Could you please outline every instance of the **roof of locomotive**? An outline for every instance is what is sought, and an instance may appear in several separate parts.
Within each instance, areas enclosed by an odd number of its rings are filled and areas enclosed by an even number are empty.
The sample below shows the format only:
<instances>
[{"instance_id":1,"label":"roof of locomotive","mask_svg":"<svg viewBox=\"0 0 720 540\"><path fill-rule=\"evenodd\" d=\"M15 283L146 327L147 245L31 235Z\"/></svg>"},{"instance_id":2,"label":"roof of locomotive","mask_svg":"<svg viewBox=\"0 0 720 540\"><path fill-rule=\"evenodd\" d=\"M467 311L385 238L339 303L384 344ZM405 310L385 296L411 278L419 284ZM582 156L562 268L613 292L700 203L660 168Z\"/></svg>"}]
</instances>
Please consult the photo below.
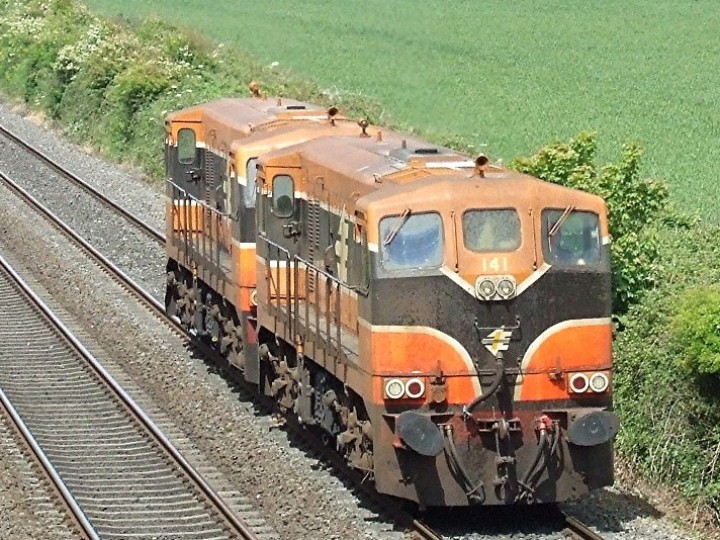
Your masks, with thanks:
<instances>
[{"instance_id":1,"label":"roof of locomotive","mask_svg":"<svg viewBox=\"0 0 720 540\"><path fill-rule=\"evenodd\" d=\"M457 195L472 198L474 193L481 194L484 201L496 200L497 204L507 204L509 195L516 202L543 199L552 200L558 204L571 204L599 210L605 206L602 198L585 192L546 182L531 176L509 169L493 166L485 167L484 176L477 175L474 161L464 154L396 133L383 133L382 139L375 137L322 137L265 154L260 160L263 165L282 166L285 157L293 160L299 156L303 166L316 165L334 172L339 178L357 182L364 186L363 193L357 201L358 207L374 206L375 211L384 211L408 202L442 198L455 199ZM346 185L343 191L354 192L354 188Z\"/></svg>"},{"instance_id":2,"label":"roof of locomotive","mask_svg":"<svg viewBox=\"0 0 720 540\"><path fill-rule=\"evenodd\" d=\"M211 121L242 132L249 132L257 126L280 120L306 116L321 117L327 115L327 109L310 103L285 98L277 99L247 98L224 98L191 107L169 114L167 120L171 122L176 121Z\"/></svg>"},{"instance_id":3,"label":"roof of locomotive","mask_svg":"<svg viewBox=\"0 0 720 540\"><path fill-rule=\"evenodd\" d=\"M471 172L475 165L468 157L448 148L437 146L422 140L393 132L383 132L374 136L362 135L359 130L357 136L326 137L313 139L306 142L270 152L261 158L261 163L268 163L282 161L283 157L300 154L305 162L310 162L333 171L342 176L365 184L372 185L379 182L390 182L405 183L422 177L446 173Z\"/></svg>"},{"instance_id":4,"label":"roof of locomotive","mask_svg":"<svg viewBox=\"0 0 720 540\"><path fill-rule=\"evenodd\" d=\"M307 121L300 124L288 122L275 127L271 130L261 129L254 129L244 139L237 139L230 145L233 152L241 150L248 154L258 155L284 148L291 144L300 144L305 141L320 137L346 137L360 136L362 129L354 120L343 118L336 118L332 123L325 117L316 121ZM365 129L373 136L377 133L378 128L374 126L369 126Z\"/></svg>"}]
</instances>

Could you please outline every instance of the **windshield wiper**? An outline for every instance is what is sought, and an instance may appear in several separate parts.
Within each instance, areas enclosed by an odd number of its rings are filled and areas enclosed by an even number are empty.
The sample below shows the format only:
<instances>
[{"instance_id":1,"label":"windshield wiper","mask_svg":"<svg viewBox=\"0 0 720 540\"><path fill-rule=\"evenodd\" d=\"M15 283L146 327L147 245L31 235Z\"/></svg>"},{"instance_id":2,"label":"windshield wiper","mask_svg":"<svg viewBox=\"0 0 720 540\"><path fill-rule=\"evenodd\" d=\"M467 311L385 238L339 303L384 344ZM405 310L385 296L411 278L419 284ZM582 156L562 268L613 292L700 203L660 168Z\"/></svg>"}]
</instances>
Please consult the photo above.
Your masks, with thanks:
<instances>
[{"instance_id":1,"label":"windshield wiper","mask_svg":"<svg viewBox=\"0 0 720 540\"><path fill-rule=\"evenodd\" d=\"M574 209L574 206L570 205L570 206L566 207L561 215L555 223L548 232L548 240L551 240L554 235L556 234Z\"/></svg>"},{"instance_id":2,"label":"windshield wiper","mask_svg":"<svg viewBox=\"0 0 720 540\"><path fill-rule=\"evenodd\" d=\"M410 216L411 212L411 208L406 208L400 217L400 220L387 235L383 241L383 246L387 246L394 240L402 226L406 223Z\"/></svg>"}]
</instances>

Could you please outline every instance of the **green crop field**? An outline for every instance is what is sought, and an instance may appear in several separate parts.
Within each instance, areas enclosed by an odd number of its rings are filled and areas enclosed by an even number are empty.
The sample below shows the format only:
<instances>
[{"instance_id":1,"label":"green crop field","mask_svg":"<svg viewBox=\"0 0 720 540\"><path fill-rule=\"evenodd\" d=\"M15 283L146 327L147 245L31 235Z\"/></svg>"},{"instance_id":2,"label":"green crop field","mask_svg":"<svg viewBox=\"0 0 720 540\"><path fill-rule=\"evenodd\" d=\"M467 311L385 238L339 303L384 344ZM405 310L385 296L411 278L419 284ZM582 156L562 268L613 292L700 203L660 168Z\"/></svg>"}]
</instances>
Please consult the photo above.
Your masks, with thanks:
<instances>
[{"instance_id":1,"label":"green crop field","mask_svg":"<svg viewBox=\"0 0 720 540\"><path fill-rule=\"evenodd\" d=\"M394 124L418 129L429 138L460 136L496 160L525 155L553 139L565 139L586 128L599 132L601 158L615 158L622 142L636 140L645 148L644 174L668 180L675 200L686 210L697 210L714 221L720 219L718 170L720 125L720 11L713 0L680 2L667 0L606 0L602 2L431 0L275 0L271 2L232 0L213 2L182 0L86 0L86 4L105 15L120 15L131 20L153 13L224 43L237 45L263 61L311 79L333 94L360 94L380 103Z\"/></svg>"}]
</instances>

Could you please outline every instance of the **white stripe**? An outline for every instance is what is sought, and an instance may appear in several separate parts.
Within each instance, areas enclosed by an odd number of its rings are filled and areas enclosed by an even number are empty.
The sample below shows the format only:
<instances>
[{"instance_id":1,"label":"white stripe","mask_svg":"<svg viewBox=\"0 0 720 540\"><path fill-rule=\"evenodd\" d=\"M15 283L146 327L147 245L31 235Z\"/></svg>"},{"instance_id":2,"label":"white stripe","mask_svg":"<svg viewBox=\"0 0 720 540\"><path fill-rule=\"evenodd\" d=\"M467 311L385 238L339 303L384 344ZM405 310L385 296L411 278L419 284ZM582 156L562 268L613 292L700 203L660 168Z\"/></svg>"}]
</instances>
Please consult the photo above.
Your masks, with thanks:
<instances>
[{"instance_id":1,"label":"white stripe","mask_svg":"<svg viewBox=\"0 0 720 540\"><path fill-rule=\"evenodd\" d=\"M256 248L256 243L254 242L240 242L235 239L233 239L233 245L241 249L252 249Z\"/></svg>"},{"instance_id":2,"label":"white stripe","mask_svg":"<svg viewBox=\"0 0 720 540\"><path fill-rule=\"evenodd\" d=\"M256 260L260 262L264 266L268 266L271 268L283 268L287 267L287 261L283 260L271 260L269 266L266 260L260 255L256 253Z\"/></svg>"},{"instance_id":3,"label":"white stripe","mask_svg":"<svg viewBox=\"0 0 720 540\"><path fill-rule=\"evenodd\" d=\"M440 269L441 272L448 277L467 292L472 296L476 297L474 286L469 283L458 274L447 267L443 265Z\"/></svg>"},{"instance_id":4,"label":"white stripe","mask_svg":"<svg viewBox=\"0 0 720 540\"><path fill-rule=\"evenodd\" d=\"M346 296L357 300L358 296L357 292L345 286L340 286L341 296ZM282 261L272 260L269 268L287 268L288 266L287 261ZM297 260L295 263L298 269L307 271L310 267L305 263ZM264 266L268 266L266 260L260 255L256 253L256 260L260 262ZM326 280L325 276L319 274L318 279L321 280ZM312 291L305 290L311 294L313 294Z\"/></svg>"},{"instance_id":5,"label":"white stripe","mask_svg":"<svg viewBox=\"0 0 720 540\"><path fill-rule=\"evenodd\" d=\"M552 266L544 262L540 267L531 274L517 286L516 295L517 297L526 290L543 276Z\"/></svg>"},{"instance_id":6,"label":"white stripe","mask_svg":"<svg viewBox=\"0 0 720 540\"><path fill-rule=\"evenodd\" d=\"M521 363L521 369L525 370L532 357L546 340L553 335L569 328L577 328L586 326L607 325L611 324L611 318L599 318L577 319L566 320L559 323L548 328L536 338L528 348Z\"/></svg>"},{"instance_id":7,"label":"white stripe","mask_svg":"<svg viewBox=\"0 0 720 540\"><path fill-rule=\"evenodd\" d=\"M518 285L515 296L518 296L525 291L545 274L551 267L550 265L543 263L540 268L537 269ZM476 298L476 292L473 284L472 284L463 278L457 273L451 270L448 267L444 266L440 268L441 272L457 284L473 297Z\"/></svg>"}]
</instances>

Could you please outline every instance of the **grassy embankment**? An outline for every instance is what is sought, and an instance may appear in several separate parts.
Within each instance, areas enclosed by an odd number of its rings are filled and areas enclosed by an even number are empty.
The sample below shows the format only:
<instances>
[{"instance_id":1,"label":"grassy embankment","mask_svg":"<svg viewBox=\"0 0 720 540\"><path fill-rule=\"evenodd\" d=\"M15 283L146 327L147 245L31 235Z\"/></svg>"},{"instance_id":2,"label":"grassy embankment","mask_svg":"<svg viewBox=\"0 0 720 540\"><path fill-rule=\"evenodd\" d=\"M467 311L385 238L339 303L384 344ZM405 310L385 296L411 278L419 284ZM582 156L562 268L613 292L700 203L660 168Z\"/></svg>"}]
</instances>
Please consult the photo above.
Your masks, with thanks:
<instances>
[{"instance_id":1,"label":"grassy embankment","mask_svg":"<svg viewBox=\"0 0 720 540\"><path fill-rule=\"evenodd\" d=\"M619 53L636 42L634 74L662 75L654 49L643 55L643 33L625 18L608 28L612 51L599 46L589 17L567 31L553 21L552 2L530 14L554 36L555 50L545 32L532 31L523 46L522 33L504 28L500 4L486 4L496 10L492 23L442 36L420 29L415 38L401 32L404 22L383 17L382 6L357 13L353 2L326 19L312 4L281 18L277 29L262 19L289 2L278 2L263 15L245 2L236 2L252 16L214 19L219 31L230 19L237 35L246 33L265 61L279 53L266 44L297 35L289 24L288 16L305 30L317 25L315 41L292 43L323 59L319 48L339 27L341 39L328 60L343 85L352 83L347 56L337 65L342 50L372 70L359 80L360 96L335 89L329 91L256 61L242 51L178 31L157 20L119 26L97 19L68 0L24 1L0 0L0 87L8 95L44 113L73 139L97 148L114 158L142 165L151 176L160 177L162 164L162 117L168 111L221 96L245 94L246 81L261 79L267 92L341 106L347 112L390 123L381 106L361 96L374 95L385 103L408 102L393 108L396 126L415 127L429 138L477 150L486 141L492 154L512 157L517 149L527 150L552 135L568 135L581 128L601 129L604 135L615 133L613 143L637 135L648 147L653 167L670 175L691 170L697 205L709 215L717 188L702 157L713 154L707 140L697 146L700 154L677 151L704 129L710 116L689 116L674 126L667 123L672 107L643 118L642 127L627 117L615 127L599 104L612 101L616 111L634 110L642 117L642 104L690 103L686 98L675 100L678 79L669 78L658 94L614 85L613 66ZM632 264L653 269L636 288L639 295L649 282L654 286L625 314L626 330L617 336L616 405L624 423L617 446L625 462L648 479L668 483L690 499L716 513L720 507L720 477L715 469L720 449L720 408L715 387L720 366L720 302L713 286L720 274L720 248L715 246L716 228L705 223L689 229L651 220L645 233L658 240L655 260L646 260L647 253L624 258L633 278ZM586 165L566 148L555 146L550 155L570 157L568 173L582 169L584 181L610 179L614 170ZM448 61L483 67L469 79L448 80L442 67ZM518 79L513 65L529 55L529 50L545 61ZM690 81L719 76L685 64L676 73ZM657 153L655 135L678 135ZM646 18L675 15L664 2ZM180 17L190 3L176 2L168 12ZM416 56L414 79L400 70ZM516 7L507 7L518 20L528 22L528 14ZM578 100L565 102L573 85L583 89ZM457 20L469 18L468 7L458 3ZM421 29L431 15L420 10L416 24ZM199 23L212 9L183 18ZM365 24L376 30L360 39L356 35ZM617 72L623 82L629 67L620 65ZM417 88L421 82L434 88L430 93ZM660 166L662 155L676 165ZM636 182L641 190L658 183ZM566 122L552 126L550 120L558 118ZM557 8L560 21L569 16ZM557 62L569 64L559 73ZM702 40L703 24L695 35ZM636 87L643 77L631 78ZM332 68L324 76L332 79Z\"/></svg>"}]
</instances>

